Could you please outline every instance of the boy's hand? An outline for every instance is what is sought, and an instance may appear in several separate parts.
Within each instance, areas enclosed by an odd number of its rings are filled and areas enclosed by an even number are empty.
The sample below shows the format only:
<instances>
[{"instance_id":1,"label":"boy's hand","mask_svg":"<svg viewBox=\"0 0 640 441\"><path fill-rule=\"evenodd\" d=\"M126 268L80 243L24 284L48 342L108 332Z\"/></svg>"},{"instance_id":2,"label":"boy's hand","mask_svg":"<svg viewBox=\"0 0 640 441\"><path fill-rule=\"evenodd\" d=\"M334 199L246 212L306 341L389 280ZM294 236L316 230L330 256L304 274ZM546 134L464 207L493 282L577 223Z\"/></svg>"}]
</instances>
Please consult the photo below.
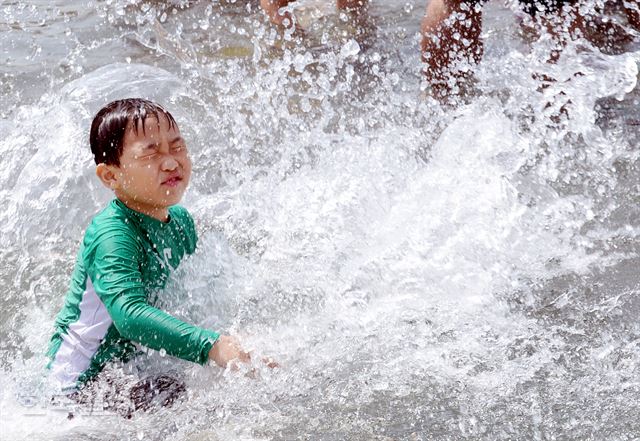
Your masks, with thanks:
<instances>
[{"instance_id":1,"label":"boy's hand","mask_svg":"<svg viewBox=\"0 0 640 441\"><path fill-rule=\"evenodd\" d=\"M262 362L268 367L272 369L275 368L280 367L279 363L269 357L264 357L263 359L262 357Z\"/></svg>"},{"instance_id":2,"label":"boy's hand","mask_svg":"<svg viewBox=\"0 0 640 441\"><path fill-rule=\"evenodd\" d=\"M236 360L245 363L250 362L250 354L243 351L237 339L231 336L221 335L217 341L214 344L209 352L209 359L212 360L221 367L226 368L230 362Z\"/></svg>"}]
</instances>

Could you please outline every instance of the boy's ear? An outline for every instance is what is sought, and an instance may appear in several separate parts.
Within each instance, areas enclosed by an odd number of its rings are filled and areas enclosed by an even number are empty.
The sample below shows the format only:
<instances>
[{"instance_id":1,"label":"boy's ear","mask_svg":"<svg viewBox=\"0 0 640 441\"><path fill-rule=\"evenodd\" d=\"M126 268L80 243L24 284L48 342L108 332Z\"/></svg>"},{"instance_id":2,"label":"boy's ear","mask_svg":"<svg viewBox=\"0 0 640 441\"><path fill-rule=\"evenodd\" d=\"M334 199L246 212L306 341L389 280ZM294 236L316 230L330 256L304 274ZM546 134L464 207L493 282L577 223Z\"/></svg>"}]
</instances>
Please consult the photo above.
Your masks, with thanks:
<instances>
[{"instance_id":1,"label":"boy's ear","mask_svg":"<svg viewBox=\"0 0 640 441\"><path fill-rule=\"evenodd\" d=\"M99 163L96 168L96 175L106 187L115 190L118 186L118 181L117 176L113 169L115 167L103 163Z\"/></svg>"}]
</instances>

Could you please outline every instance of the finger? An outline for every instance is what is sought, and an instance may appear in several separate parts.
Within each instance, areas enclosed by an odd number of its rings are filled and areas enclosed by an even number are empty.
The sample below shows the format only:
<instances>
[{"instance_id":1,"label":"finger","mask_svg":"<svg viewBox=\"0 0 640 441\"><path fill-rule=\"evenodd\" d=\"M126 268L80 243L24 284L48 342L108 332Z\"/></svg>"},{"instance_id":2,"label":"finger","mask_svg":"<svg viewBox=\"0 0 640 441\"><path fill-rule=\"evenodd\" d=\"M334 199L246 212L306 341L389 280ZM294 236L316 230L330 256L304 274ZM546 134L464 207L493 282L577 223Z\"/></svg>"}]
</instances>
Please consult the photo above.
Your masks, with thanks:
<instances>
[{"instance_id":1,"label":"finger","mask_svg":"<svg viewBox=\"0 0 640 441\"><path fill-rule=\"evenodd\" d=\"M259 378L259 372L254 368L252 369L250 369L245 375L245 377L252 379L256 379Z\"/></svg>"},{"instance_id":2,"label":"finger","mask_svg":"<svg viewBox=\"0 0 640 441\"><path fill-rule=\"evenodd\" d=\"M280 367L280 365L274 360L268 357L264 357L263 359L262 357L262 362L268 366L269 368L273 368Z\"/></svg>"}]
</instances>

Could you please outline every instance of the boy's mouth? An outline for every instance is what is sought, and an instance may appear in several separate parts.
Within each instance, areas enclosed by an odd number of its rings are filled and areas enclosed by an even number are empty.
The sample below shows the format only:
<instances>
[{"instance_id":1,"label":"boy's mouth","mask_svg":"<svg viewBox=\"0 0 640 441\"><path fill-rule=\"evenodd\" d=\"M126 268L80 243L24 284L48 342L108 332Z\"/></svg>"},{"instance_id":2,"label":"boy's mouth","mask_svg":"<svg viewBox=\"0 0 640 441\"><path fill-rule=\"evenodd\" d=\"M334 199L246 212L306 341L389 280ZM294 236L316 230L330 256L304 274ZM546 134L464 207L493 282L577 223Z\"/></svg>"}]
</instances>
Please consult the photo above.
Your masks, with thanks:
<instances>
[{"instance_id":1,"label":"boy's mouth","mask_svg":"<svg viewBox=\"0 0 640 441\"><path fill-rule=\"evenodd\" d=\"M170 187L174 187L178 185L182 180L182 177L179 175L171 175L169 178L161 182L161 185L165 185Z\"/></svg>"}]
</instances>

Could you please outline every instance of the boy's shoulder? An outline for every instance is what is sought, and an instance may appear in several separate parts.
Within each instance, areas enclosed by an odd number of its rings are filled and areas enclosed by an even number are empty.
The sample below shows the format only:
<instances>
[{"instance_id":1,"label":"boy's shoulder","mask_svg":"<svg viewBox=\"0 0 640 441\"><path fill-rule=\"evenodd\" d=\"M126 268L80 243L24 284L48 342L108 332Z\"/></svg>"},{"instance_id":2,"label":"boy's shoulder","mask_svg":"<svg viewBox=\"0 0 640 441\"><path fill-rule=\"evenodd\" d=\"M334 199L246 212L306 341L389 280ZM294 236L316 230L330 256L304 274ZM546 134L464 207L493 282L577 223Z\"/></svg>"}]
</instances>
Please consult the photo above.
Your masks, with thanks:
<instances>
[{"instance_id":1,"label":"boy's shoulder","mask_svg":"<svg viewBox=\"0 0 640 441\"><path fill-rule=\"evenodd\" d=\"M85 232L85 240L95 240L109 236L117 235L122 236L128 236L132 238L136 237L135 226L126 212L117 202L117 200L112 200L110 203L94 216Z\"/></svg>"},{"instance_id":2,"label":"boy's shoulder","mask_svg":"<svg viewBox=\"0 0 640 441\"><path fill-rule=\"evenodd\" d=\"M172 229L177 228L185 233L187 237L197 237L193 219L186 208L176 205L169 208L170 221L174 226L167 230L158 222L147 216L129 209L120 201L114 199L105 208L95 215L85 232L84 246L99 246L100 243L111 242L115 240L119 242L126 241L137 247L142 247L142 237L148 237L150 232L152 237L160 236L167 233Z\"/></svg>"},{"instance_id":3,"label":"boy's shoulder","mask_svg":"<svg viewBox=\"0 0 640 441\"><path fill-rule=\"evenodd\" d=\"M184 207L180 205L175 205L170 207L169 208L169 214L172 219L176 219L193 223L193 219L191 215L188 210Z\"/></svg>"},{"instance_id":4,"label":"boy's shoulder","mask_svg":"<svg viewBox=\"0 0 640 441\"><path fill-rule=\"evenodd\" d=\"M170 207L169 208L169 215L172 223L179 224L181 229L182 229L190 235L196 235L195 228L195 224L193 218L188 210L184 207L180 205L175 205Z\"/></svg>"},{"instance_id":5,"label":"boy's shoulder","mask_svg":"<svg viewBox=\"0 0 640 441\"><path fill-rule=\"evenodd\" d=\"M110 203L94 216L88 229L98 230L108 228L119 227L128 230L134 230L137 223L146 223L140 219L149 218L126 207L115 198ZM187 209L179 204L169 207L170 218L178 221L182 223L184 222L193 223L193 218Z\"/></svg>"},{"instance_id":6,"label":"boy's shoulder","mask_svg":"<svg viewBox=\"0 0 640 441\"><path fill-rule=\"evenodd\" d=\"M192 254L195 249L197 241L197 234L195 224L193 218L187 209L180 205L176 205L169 208L169 213L172 223L177 224L177 228L182 231L180 235L187 244L187 253Z\"/></svg>"}]
</instances>

